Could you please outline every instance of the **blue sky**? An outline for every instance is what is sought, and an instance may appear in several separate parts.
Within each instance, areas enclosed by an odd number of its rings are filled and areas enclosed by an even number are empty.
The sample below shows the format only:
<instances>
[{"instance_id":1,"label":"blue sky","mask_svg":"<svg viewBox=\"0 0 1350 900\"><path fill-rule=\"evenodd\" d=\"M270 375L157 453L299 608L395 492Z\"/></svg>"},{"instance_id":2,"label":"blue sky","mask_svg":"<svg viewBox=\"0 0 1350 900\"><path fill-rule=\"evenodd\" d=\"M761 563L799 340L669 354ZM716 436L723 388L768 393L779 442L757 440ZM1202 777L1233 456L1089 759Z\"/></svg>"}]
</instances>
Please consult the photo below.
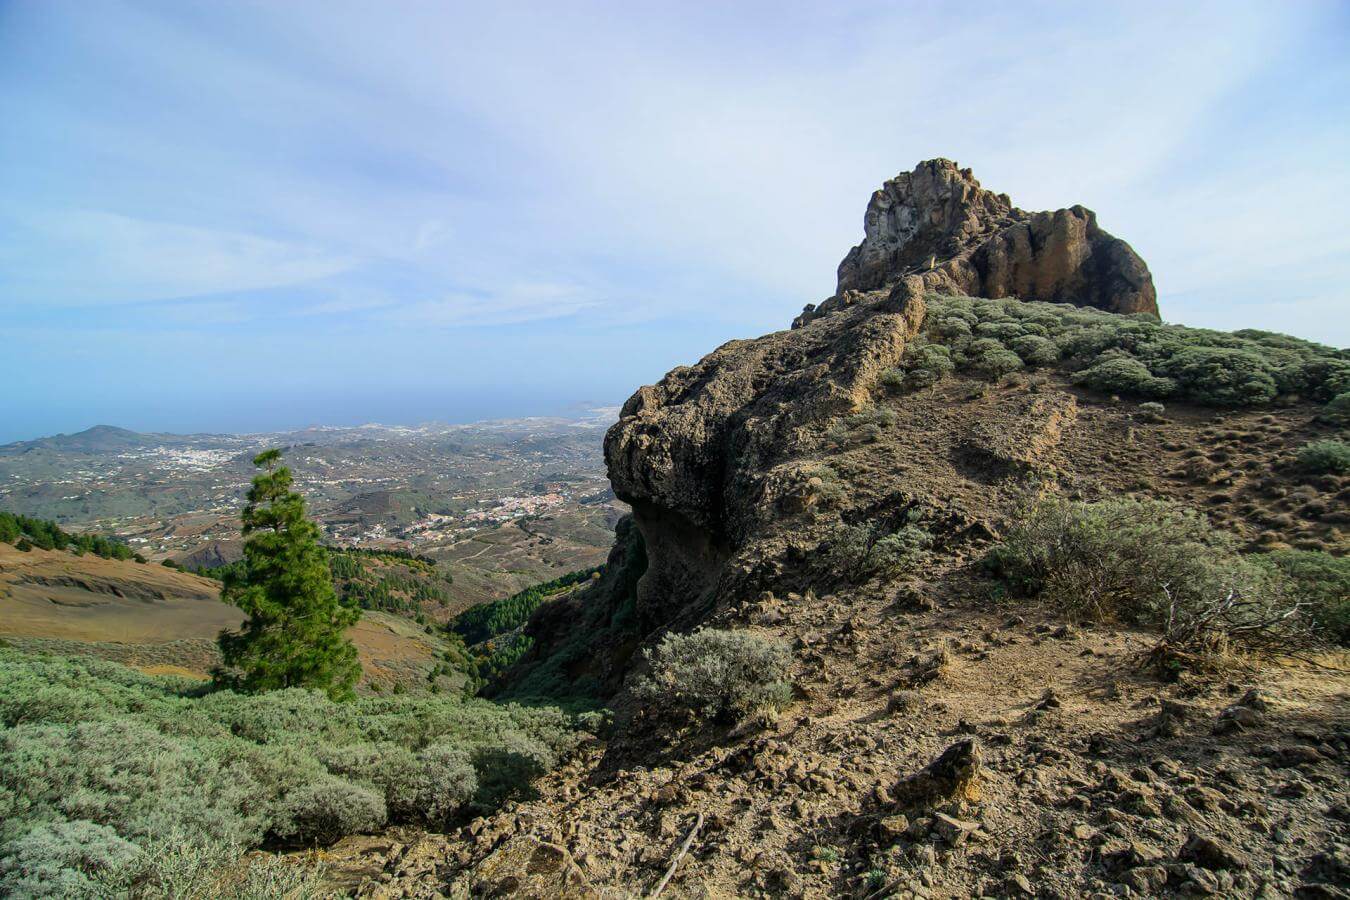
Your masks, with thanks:
<instances>
[{"instance_id":1,"label":"blue sky","mask_svg":"<svg viewBox=\"0 0 1350 900\"><path fill-rule=\"evenodd\" d=\"M1265 327L1344 346L1350 343L1350 228L1350 7L1343 3L451 3L0 0L0 332L6 388L0 394L0 442L107 422L145 430L253 430L324 423L448 421L560 411L576 403L612 403L727 340L784 327L801 306L830 294L838 261L858 238L869 192L920 159L947 155L1028 210L1084 203L1150 262L1166 319L1221 328Z\"/></svg>"}]
</instances>

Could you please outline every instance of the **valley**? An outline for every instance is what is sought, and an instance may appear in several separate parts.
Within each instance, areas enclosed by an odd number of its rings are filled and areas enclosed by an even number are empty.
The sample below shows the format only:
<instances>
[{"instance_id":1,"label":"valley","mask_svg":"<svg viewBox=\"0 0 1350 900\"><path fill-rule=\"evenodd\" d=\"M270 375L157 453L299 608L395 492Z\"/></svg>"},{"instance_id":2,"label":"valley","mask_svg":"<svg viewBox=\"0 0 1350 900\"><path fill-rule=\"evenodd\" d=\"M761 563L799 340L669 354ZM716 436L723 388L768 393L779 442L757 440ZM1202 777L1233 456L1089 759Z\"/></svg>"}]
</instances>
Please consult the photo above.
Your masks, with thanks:
<instances>
[{"instance_id":1,"label":"valley","mask_svg":"<svg viewBox=\"0 0 1350 900\"><path fill-rule=\"evenodd\" d=\"M81 432L0 446L0 509L53 520L69 531L114 535L152 563L170 559L188 569L214 568L239 558L238 514L252 471L250 457L269 446L287 447L287 460L328 544L338 547L404 551L431 558L454 585L450 602L426 613L443 620L461 610L603 560L624 505L615 500L604 475L600 441L614 411L601 409L577 419L530 419L460 425L317 427L291 432L243 435L149 435L103 425Z\"/></svg>"}]
</instances>

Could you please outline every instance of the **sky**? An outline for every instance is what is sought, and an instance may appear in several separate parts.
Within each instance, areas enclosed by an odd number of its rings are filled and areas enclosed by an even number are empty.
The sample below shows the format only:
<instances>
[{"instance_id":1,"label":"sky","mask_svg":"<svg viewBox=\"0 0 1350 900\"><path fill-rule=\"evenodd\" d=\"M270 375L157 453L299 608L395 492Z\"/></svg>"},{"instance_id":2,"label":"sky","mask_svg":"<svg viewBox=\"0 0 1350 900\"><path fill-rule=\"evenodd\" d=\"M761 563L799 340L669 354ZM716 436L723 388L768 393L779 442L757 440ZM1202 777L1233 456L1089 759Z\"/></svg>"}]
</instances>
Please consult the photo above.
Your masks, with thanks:
<instances>
[{"instance_id":1,"label":"sky","mask_svg":"<svg viewBox=\"0 0 1350 900\"><path fill-rule=\"evenodd\" d=\"M785 327L804 304L830 295L838 262L861 237L866 200L883 181L929 157L948 156L1027 210L1085 204L1150 263L1166 320L1209 327L1274 329L1344 347L1350 338L1350 4L1307 2L1127 3L456 2L0 0L0 442L106 424L160 431L255 431L324 424L448 422L551 413L614 403L725 342Z\"/></svg>"}]
</instances>

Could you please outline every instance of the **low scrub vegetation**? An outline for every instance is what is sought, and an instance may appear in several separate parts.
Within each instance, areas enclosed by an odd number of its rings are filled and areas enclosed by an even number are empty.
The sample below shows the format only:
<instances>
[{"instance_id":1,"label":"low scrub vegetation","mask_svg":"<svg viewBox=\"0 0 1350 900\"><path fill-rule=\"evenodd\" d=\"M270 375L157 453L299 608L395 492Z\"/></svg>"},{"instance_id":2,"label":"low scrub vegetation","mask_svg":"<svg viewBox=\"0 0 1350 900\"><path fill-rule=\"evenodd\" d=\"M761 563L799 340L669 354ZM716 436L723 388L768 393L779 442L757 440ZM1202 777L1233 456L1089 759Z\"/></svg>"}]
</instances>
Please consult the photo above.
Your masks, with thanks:
<instances>
[{"instance_id":1,"label":"low scrub vegetation","mask_svg":"<svg viewBox=\"0 0 1350 900\"><path fill-rule=\"evenodd\" d=\"M1272 559L1239 552L1233 537L1212 527L1200 513L1161 501L1120 499L1089 503L1046 498L1027 505L987 561L1007 593L1039 597L1076 618L1134 624L1161 630L1168 647L1180 653L1211 654L1229 649L1281 652L1305 648L1313 639L1310 626L1316 624L1308 584L1323 577L1311 568L1302 586Z\"/></svg>"},{"instance_id":2,"label":"low scrub vegetation","mask_svg":"<svg viewBox=\"0 0 1350 900\"><path fill-rule=\"evenodd\" d=\"M933 543L933 535L914 521L910 521L896 531L889 530L878 523L866 522L840 526L830 540L827 559L833 570L852 582L860 582L872 577L891 578L912 570L926 555Z\"/></svg>"},{"instance_id":3,"label":"low scrub vegetation","mask_svg":"<svg viewBox=\"0 0 1350 900\"><path fill-rule=\"evenodd\" d=\"M1306 473L1315 475L1328 474L1343 474L1350 473L1350 444L1337 440L1321 440L1308 443L1300 449L1297 455L1297 464L1300 470Z\"/></svg>"},{"instance_id":4,"label":"low scrub vegetation","mask_svg":"<svg viewBox=\"0 0 1350 900\"><path fill-rule=\"evenodd\" d=\"M804 464L797 472L800 486L798 496L806 507L813 506L820 509L831 509L839 506L847 498L847 489L837 470L828 464L817 462Z\"/></svg>"},{"instance_id":5,"label":"low scrub vegetation","mask_svg":"<svg viewBox=\"0 0 1350 900\"><path fill-rule=\"evenodd\" d=\"M871 443L880 439L884 430L894 425L898 419L894 410L881 406L874 406L845 418L830 429L826 437L833 445L842 446Z\"/></svg>"},{"instance_id":6,"label":"low scrub vegetation","mask_svg":"<svg viewBox=\"0 0 1350 900\"><path fill-rule=\"evenodd\" d=\"M439 695L369 697L338 704L320 692L291 688L248 697L228 691L205 693L197 682L148 677L119 665L93 660L29 654L0 646L0 896L93 896L110 877L157 880L158 842L172 837L178 857L206 857L221 847L248 848L269 841L301 846L327 843L346 833L374 830L390 822L415 822L439 828L526 790L533 775L549 767L574 744L575 734L563 713Z\"/></svg>"},{"instance_id":7,"label":"low scrub vegetation","mask_svg":"<svg viewBox=\"0 0 1350 900\"><path fill-rule=\"evenodd\" d=\"M1295 550L1276 550L1257 558L1272 566L1288 579L1295 595L1306 607L1307 614L1316 632L1343 646L1350 646L1350 558L1333 556L1323 551Z\"/></svg>"},{"instance_id":8,"label":"low scrub vegetation","mask_svg":"<svg viewBox=\"0 0 1350 900\"><path fill-rule=\"evenodd\" d=\"M1323 416L1325 420L1334 424L1350 424L1350 391L1335 395L1324 407Z\"/></svg>"},{"instance_id":9,"label":"low scrub vegetation","mask_svg":"<svg viewBox=\"0 0 1350 900\"><path fill-rule=\"evenodd\" d=\"M1155 423L1164 421L1165 407L1162 403L1151 401L1147 401L1139 404L1138 409L1139 416L1143 421Z\"/></svg>"},{"instance_id":10,"label":"low scrub vegetation","mask_svg":"<svg viewBox=\"0 0 1350 900\"><path fill-rule=\"evenodd\" d=\"M1350 390L1350 353L1279 334L1250 330L1229 333L1164 324L1147 315L1119 315L1057 303L988 300L929 295L922 335L906 350L899 373L886 376L885 385L916 389L936 382L953 369L992 380L1023 367L1056 367L1087 388L1104 393L1150 400L1173 398L1213 406L1249 406L1267 403L1279 396L1295 396L1350 406L1350 401L1333 400ZM947 351L944 358L933 347Z\"/></svg>"},{"instance_id":11,"label":"low scrub vegetation","mask_svg":"<svg viewBox=\"0 0 1350 900\"><path fill-rule=\"evenodd\" d=\"M956 369L949 347L919 337L907 345L903 353L901 367L883 373L880 380L882 386L894 392L919 390L937 383L952 373Z\"/></svg>"},{"instance_id":12,"label":"low scrub vegetation","mask_svg":"<svg viewBox=\"0 0 1350 900\"><path fill-rule=\"evenodd\" d=\"M9 897L111 898L122 897L147 900L318 900L334 895L324 879L324 867L311 860L260 855L246 856L242 847L229 843L205 845L177 833L150 838L138 846L119 837L113 829L87 821L41 824L6 846L6 855L0 858L0 882Z\"/></svg>"},{"instance_id":13,"label":"low scrub vegetation","mask_svg":"<svg viewBox=\"0 0 1350 900\"><path fill-rule=\"evenodd\" d=\"M634 695L650 708L661 710L681 710L701 718L731 723L754 717L770 717L787 706L791 698L791 686L787 679L790 654L786 645L743 631L704 629L687 634L667 634L655 649L645 651L645 661L650 669L634 686Z\"/></svg>"}]
</instances>

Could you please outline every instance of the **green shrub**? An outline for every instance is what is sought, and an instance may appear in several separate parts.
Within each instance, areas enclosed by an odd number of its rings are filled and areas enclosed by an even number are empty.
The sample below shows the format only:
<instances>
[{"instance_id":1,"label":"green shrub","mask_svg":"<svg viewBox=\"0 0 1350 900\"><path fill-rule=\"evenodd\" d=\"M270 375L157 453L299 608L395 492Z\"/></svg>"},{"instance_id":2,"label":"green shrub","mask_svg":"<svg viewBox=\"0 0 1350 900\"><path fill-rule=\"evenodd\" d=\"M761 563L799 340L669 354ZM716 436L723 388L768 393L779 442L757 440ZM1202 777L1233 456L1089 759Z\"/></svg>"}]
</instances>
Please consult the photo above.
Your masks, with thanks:
<instances>
[{"instance_id":1,"label":"green shrub","mask_svg":"<svg viewBox=\"0 0 1350 900\"><path fill-rule=\"evenodd\" d=\"M418 791L418 782L421 776L419 763L413 751L397 743L385 741L376 743L359 743L340 745L324 744L315 751L318 759L330 773L352 781L368 784L381 790L388 816L397 820L416 821L422 818L423 803Z\"/></svg>"},{"instance_id":2,"label":"green shrub","mask_svg":"<svg viewBox=\"0 0 1350 900\"><path fill-rule=\"evenodd\" d=\"M103 879L109 891L101 896L128 894L138 900L314 900L332 897L332 887L324 881L324 867L309 860L263 854L244 856L241 847L227 844L202 845L180 834L171 833L145 841L137 860L112 872Z\"/></svg>"},{"instance_id":3,"label":"green shrub","mask_svg":"<svg viewBox=\"0 0 1350 900\"><path fill-rule=\"evenodd\" d=\"M905 390L916 391L931 386L939 382L949 373L950 369L935 367L918 367L907 372L903 384Z\"/></svg>"},{"instance_id":4,"label":"green shrub","mask_svg":"<svg viewBox=\"0 0 1350 900\"><path fill-rule=\"evenodd\" d=\"M995 380L1023 367L1023 361L1017 354L1006 347L995 338L980 338L971 342L963 351L966 369L979 376L989 380Z\"/></svg>"},{"instance_id":5,"label":"green shrub","mask_svg":"<svg viewBox=\"0 0 1350 900\"><path fill-rule=\"evenodd\" d=\"M1086 369L1073 375L1074 382L1102 393L1142 397L1167 397L1176 392L1176 384L1171 379L1155 377L1144 363L1130 356L1111 355L1103 358Z\"/></svg>"},{"instance_id":6,"label":"green shrub","mask_svg":"<svg viewBox=\"0 0 1350 900\"><path fill-rule=\"evenodd\" d=\"M1203 404L1225 406L1259 405L1271 401L1278 393L1273 368L1268 360L1249 350L1207 347L1185 347L1159 362L1160 373L1173 379L1190 399Z\"/></svg>"},{"instance_id":7,"label":"green shrub","mask_svg":"<svg viewBox=\"0 0 1350 900\"><path fill-rule=\"evenodd\" d=\"M1054 365L1059 359L1059 349L1054 342L1045 337L1032 334L1027 334L1012 340L1009 345L1012 349L1022 360L1027 366L1047 366Z\"/></svg>"},{"instance_id":8,"label":"green shrub","mask_svg":"<svg viewBox=\"0 0 1350 900\"><path fill-rule=\"evenodd\" d=\"M893 368L885 371L878 377L878 385L884 389L893 393L898 393L905 389L905 383L906 373L904 369L898 368Z\"/></svg>"},{"instance_id":9,"label":"green shrub","mask_svg":"<svg viewBox=\"0 0 1350 900\"><path fill-rule=\"evenodd\" d=\"M932 322L928 329L929 333L938 339L951 343L956 343L962 340L971 338L972 332L972 326L965 319L955 316L948 316Z\"/></svg>"},{"instance_id":10,"label":"green shrub","mask_svg":"<svg viewBox=\"0 0 1350 900\"><path fill-rule=\"evenodd\" d=\"M889 532L875 523L862 523L841 526L832 536L827 560L830 566L838 573L853 581L861 581L873 576L893 577L911 569L921 560L933 543L932 534L911 521L897 531Z\"/></svg>"},{"instance_id":11,"label":"green shrub","mask_svg":"<svg viewBox=\"0 0 1350 900\"><path fill-rule=\"evenodd\" d=\"M787 680L790 654L786 645L747 632L702 629L688 634L667 634L657 646L643 653L650 670L636 682L633 689L634 696L653 709L673 708L687 711L701 717L728 722L739 721L751 716L769 715L786 707L791 700L791 687Z\"/></svg>"},{"instance_id":12,"label":"green shrub","mask_svg":"<svg viewBox=\"0 0 1350 900\"><path fill-rule=\"evenodd\" d=\"M882 429L894 425L897 420L897 415L891 408L880 406L874 406L846 417L827 432L826 437L829 442L838 446L844 446L877 442L882 436Z\"/></svg>"},{"instance_id":13,"label":"green shrub","mask_svg":"<svg viewBox=\"0 0 1350 900\"><path fill-rule=\"evenodd\" d=\"M1092 323L1086 327L1072 328L1059 331L1054 339L1062 357L1066 357L1072 362L1090 362L1107 351L1121 349L1122 339L1120 324L1113 321ZM1081 368L1075 364L1074 368Z\"/></svg>"},{"instance_id":14,"label":"green shrub","mask_svg":"<svg viewBox=\"0 0 1350 900\"><path fill-rule=\"evenodd\" d=\"M902 358L902 364L905 370L900 376L900 387L906 390L918 390L936 383L951 373L955 367L950 351L947 347L917 339L907 346Z\"/></svg>"},{"instance_id":15,"label":"green shrub","mask_svg":"<svg viewBox=\"0 0 1350 900\"><path fill-rule=\"evenodd\" d=\"M574 746L578 737L561 711L546 707L529 708L445 695L366 697L340 704L315 691L292 689L249 696L224 691L201 695L202 685L188 680L152 678L113 663L25 653L0 647L0 859L35 854L33 843L15 845L36 827L83 821L108 829L121 840L145 849L166 835L177 835L195 847L252 847L269 838L299 843L325 842L350 831L380 828L388 821L452 826L456 819L528 790L528 782ZM53 850L49 865L77 882L82 871Z\"/></svg>"},{"instance_id":16,"label":"green shrub","mask_svg":"<svg viewBox=\"0 0 1350 900\"><path fill-rule=\"evenodd\" d=\"M1274 567L1291 581L1294 598L1307 605L1314 629L1328 640L1346 646L1350 646L1350 558L1336 557L1323 551L1281 550L1265 554L1257 559Z\"/></svg>"},{"instance_id":17,"label":"green shrub","mask_svg":"<svg viewBox=\"0 0 1350 900\"><path fill-rule=\"evenodd\" d=\"M847 491L836 470L827 464L821 463L808 463L798 470L797 477L801 485L798 496L804 498L804 505L814 505L820 508L831 508L837 506L846 499Z\"/></svg>"},{"instance_id":18,"label":"green shrub","mask_svg":"<svg viewBox=\"0 0 1350 900\"><path fill-rule=\"evenodd\" d=\"M272 831L280 838L308 845L333 843L344 835L371 831L385 824L387 812L383 798L371 788L330 776L321 776L290 791L280 805Z\"/></svg>"},{"instance_id":19,"label":"green shrub","mask_svg":"<svg viewBox=\"0 0 1350 900\"><path fill-rule=\"evenodd\" d=\"M1326 405L1323 412L1325 418L1334 423L1350 423L1350 392L1336 394Z\"/></svg>"},{"instance_id":20,"label":"green shrub","mask_svg":"<svg viewBox=\"0 0 1350 900\"><path fill-rule=\"evenodd\" d=\"M1003 344L1030 366L1055 366L1096 391L1146 398L1180 397L1197 403L1224 406L1246 406L1266 403L1282 393L1325 401L1350 390L1350 353L1283 335L1257 331L1222 332L1162 324L1151 316L1114 314L1062 304L949 297L929 294L921 338L950 347L961 356L962 367L985 377L999 377L1011 363L993 344Z\"/></svg>"},{"instance_id":21,"label":"green shrub","mask_svg":"<svg viewBox=\"0 0 1350 900\"><path fill-rule=\"evenodd\" d=\"M1166 502L1149 500L1117 499L1087 503L1048 498L1025 506L987 562L1010 593L1037 596L1077 618L1128 623L1162 629L1167 639L1186 652L1220 650L1231 641L1257 648L1294 638L1296 621L1285 580L1238 551L1233 537L1211 527L1203 515Z\"/></svg>"},{"instance_id":22,"label":"green shrub","mask_svg":"<svg viewBox=\"0 0 1350 900\"><path fill-rule=\"evenodd\" d=\"M1138 409L1141 416L1145 421L1156 422L1162 421L1165 411L1165 407L1162 403L1151 401L1140 403Z\"/></svg>"},{"instance_id":23,"label":"green shrub","mask_svg":"<svg viewBox=\"0 0 1350 900\"><path fill-rule=\"evenodd\" d=\"M897 420L897 415L890 407L878 406L873 406L858 413L848 416L844 421L845 426L851 429L868 426L887 427L893 426Z\"/></svg>"},{"instance_id":24,"label":"green shrub","mask_svg":"<svg viewBox=\"0 0 1350 900\"><path fill-rule=\"evenodd\" d=\"M412 789L410 811L427 823L443 826L451 821L456 813L470 803L479 792L479 777L470 757L463 748L445 744L436 744L418 751L412 775L407 781L395 784L393 779L386 776L383 780L388 791ZM550 755L543 760L550 766L555 760ZM507 789L517 786L513 781Z\"/></svg>"},{"instance_id":25,"label":"green shrub","mask_svg":"<svg viewBox=\"0 0 1350 900\"><path fill-rule=\"evenodd\" d=\"M1350 471L1350 445L1343 441L1330 439L1311 442L1302 447L1298 452L1296 461L1299 469L1308 474L1344 474Z\"/></svg>"},{"instance_id":26,"label":"green shrub","mask_svg":"<svg viewBox=\"0 0 1350 900\"><path fill-rule=\"evenodd\" d=\"M100 898L108 895L105 885L107 877L134 863L141 853L136 845L122 838L111 828L85 820L44 822L6 843L0 851L0 896L15 898Z\"/></svg>"}]
</instances>

